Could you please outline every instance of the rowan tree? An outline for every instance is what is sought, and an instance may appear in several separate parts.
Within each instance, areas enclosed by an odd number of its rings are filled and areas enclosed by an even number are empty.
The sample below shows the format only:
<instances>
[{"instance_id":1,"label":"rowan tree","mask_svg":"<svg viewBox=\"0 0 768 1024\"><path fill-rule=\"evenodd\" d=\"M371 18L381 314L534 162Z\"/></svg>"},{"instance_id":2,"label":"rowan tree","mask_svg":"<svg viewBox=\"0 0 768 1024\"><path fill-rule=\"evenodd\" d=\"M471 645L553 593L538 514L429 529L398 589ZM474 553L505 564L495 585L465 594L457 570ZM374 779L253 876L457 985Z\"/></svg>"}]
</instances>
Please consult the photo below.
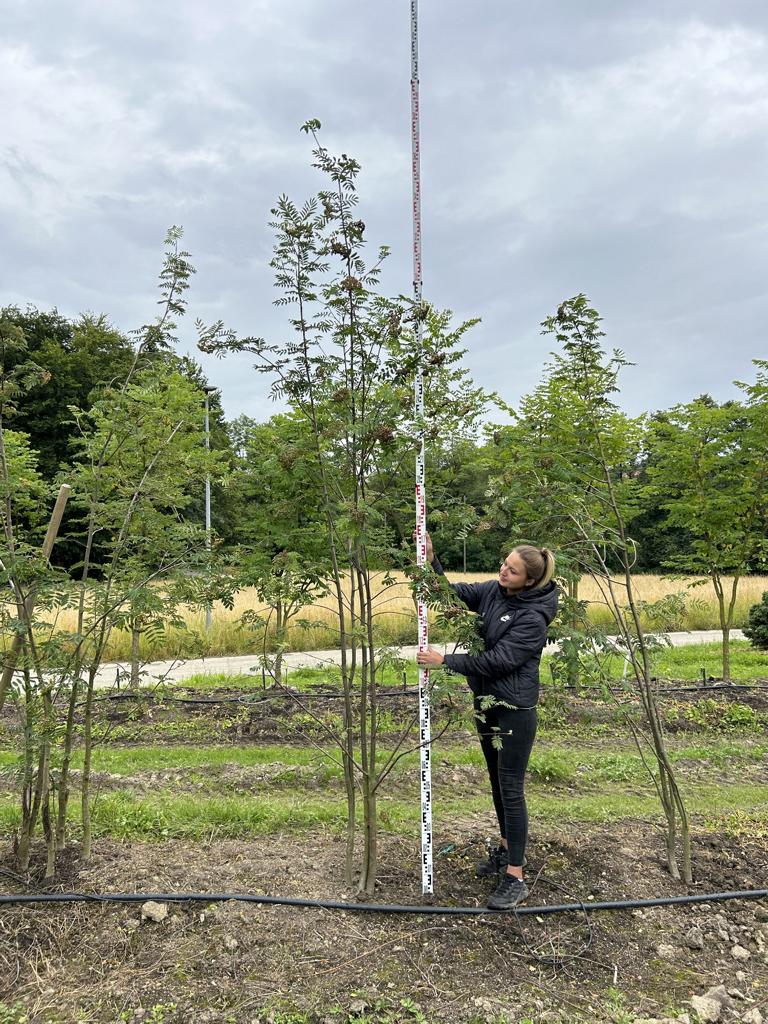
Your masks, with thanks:
<instances>
[{"instance_id":1,"label":"rowan tree","mask_svg":"<svg viewBox=\"0 0 768 1024\"><path fill-rule=\"evenodd\" d=\"M271 377L273 396L287 402L307 435L305 485L320 496L326 557L330 564L330 587L337 618L344 700L339 728L328 733L342 764L348 807L346 877L352 881L358 792L362 801L363 849L358 885L368 893L373 892L377 861L377 797L410 732L410 727L384 758L380 758L378 726L380 658L376 636L377 600L372 582L375 573L401 556L388 513L403 500L382 485L402 464L413 464L421 430L431 437L470 430L480 410L482 399L461 367L461 340L469 324L451 327L450 314L382 296L377 289L387 248L382 246L371 264L365 260L366 227L357 210L359 164L348 156L333 157L318 141L319 122L309 122L303 128L315 138L314 163L328 184L301 206L283 195L272 212L276 243L271 263L280 295L276 303L291 310L292 339L284 342L237 338L220 324L201 329L200 344L205 351L248 350L255 356L257 368ZM427 406L424 422L416 422L413 409L414 382L420 362L427 368ZM422 346L417 344L413 327L416 318L422 323Z\"/></svg>"},{"instance_id":2,"label":"rowan tree","mask_svg":"<svg viewBox=\"0 0 768 1024\"><path fill-rule=\"evenodd\" d=\"M607 355L602 346L601 318L582 293L566 301L542 324L544 334L554 336L559 346L547 368L541 385L521 403L508 473L496 487L500 503L506 502L519 530L534 529L536 543L555 543L575 571L574 579L587 571L599 587L617 635L612 638L593 628L583 631L592 652L621 650L627 660L634 689L644 712L645 730L626 718L644 758L647 751L653 756L651 776L665 814L667 863L673 876L691 880L690 838L687 812L666 747L662 720L656 702L650 656L651 644L643 629L632 577L636 551L627 524L639 507L633 469L641 443L643 422L626 417L616 405L619 373L627 361L618 349ZM570 652L579 656L580 643Z\"/></svg>"},{"instance_id":3,"label":"rowan tree","mask_svg":"<svg viewBox=\"0 0 768 1024\"><path fill-rule=\"evenodd\" d=\"M722 639L722 672L724 681L730 681L729 645L739 584L744 575L765 565L768 558L768 388L765 361L755 361L758 371L754 384L738 383L747 401L730 401L720 405L707 396L669 410L650 422L647 444L654 451L654 461L648 468L647 500L665 510L667 525L686 529L691 546L665 559L668 568L708 576L716 594Z\"/></svg>"},{"instance_id":4,"label":"rowan tree","mask_svg":"<svg viewBox=\"0 0 768 1024\"><path fill-rule=\"evenodd\" d=\"M193 569L204 544L192 545L190 532L180 519L190 483L216 471L216 458L203 445L202 393L162 358L141 360L147 350L159 357L171 346L174 316L184 312L183 292L193 268L179 246L180 230L172 228L160 277L162 313L136 337L132 361L122 380L100 390L96 401L86 410L70 410L79 432L76 455L67 475L82 513L75 525L83 530L79 578L74 586L65 573L50 566L47 552L34 543L38 537L18 513L29 501L28 489L41 489L29 443L7 429L6 419L29 391L45 386L50 376L26 357L24 332L16 325L0 321L0 476L3 500L1 558L3 584L13 590L15 613L4 610L3 625L13 638L4 658L2 690L9 687L19 721L19 789L22 821L15 842L20 865L26 868L36 827L42 822L47 850L47 877L54 873L57 852L65 845L71 756L79 736L75 724L75 708L83 709L82 856L90 856L90 768L93 743L93 685L111 630L147 612L151 582L180 568ZM74 606L77 615L75 628L61 625L59 612ZM166 584L163 617L168 618L169 592ZM101 557L94 565L97 547Z\"/></svg>"}]
</instances>

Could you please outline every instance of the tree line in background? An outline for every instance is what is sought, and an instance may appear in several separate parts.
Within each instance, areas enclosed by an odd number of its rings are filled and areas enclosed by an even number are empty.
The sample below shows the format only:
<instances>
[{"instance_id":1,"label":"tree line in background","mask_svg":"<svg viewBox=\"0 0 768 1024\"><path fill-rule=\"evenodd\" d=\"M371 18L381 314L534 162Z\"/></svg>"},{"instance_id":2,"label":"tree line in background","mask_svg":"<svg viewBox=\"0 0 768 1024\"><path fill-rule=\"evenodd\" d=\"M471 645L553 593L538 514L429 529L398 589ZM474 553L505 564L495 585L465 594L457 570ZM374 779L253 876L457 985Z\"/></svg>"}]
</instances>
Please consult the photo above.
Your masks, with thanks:
<instances>
[{"instance_id":1,"label":"tree line in background","mask_svg":"<svg viewBox=\"0 0 768 1024\"><path fill-rule=\"evenodd\" d=\"M719 404L707 395L639 418L620 417L617 421L632 442L616 472L631 482L634 499L628 524L637 548L635 572L756 573L765 567L765 545L747 538L765 536L766 496L762 409L765 398L766 363L756 359L757 375L753 383L740 385L745 398ZM546 509L538 507L519 524L498 513L520 500L517 466L536 450L547 422L540 391L522 399L517 410L501 408L514 422L428 438L429 526L445 567L454 571L494 572L508 542L512 524L530 536L554 543ZM211 394L210 444L226 467L226 475L213 486L213 531L222 550L312 551L323 544L316 527L321 503L304 477L307 444L299 420L290 408L261 421L245 415L226 421L218 391ZM42 486L53 486L70 465L78 443L73 407L87 411L105 389L124 376L135 355L135 341L113 329L105 316L86 315L70 321L55 311L0 309L0 321L24 334L28 358L41 368L45 377L26 395L13 421L13 430L24 436ZM399 473L387 472L394 499L387 511L388 526L399 541L408 542L412 531L412 467L404 465ZM142 354L143 365L165 365L197 389L201 424L206 377L196 360L149 348ZM204 524L204 482L197 478L188 484L183 519L199 528ZM61 539L54 555L56 564L73 568L82 554L74 538ZM386 424L381 437L386 448Z\"/></svg>"},{"instance_id":2,"label":"tree line in background","mask_svg":"<svg viewBox=\"0 0 768 1024\"><path fill-rule=\"evenodd\" d=\"M307 604L323 595L337 613L343 699L337 723L323 722L329 749L342 768L348 808L346 873L369 893L377 877L377 798L394 765L413 743L414 721L382 751L377 690L381 669L397 655L382 648L375 629L382 591L371 582L383 570L383 594L394 581L388 570L406 571L452 637L473 649L476 625L432 572L412 567L413 471L417 438L423 433L427 446L430 528L442 561L451 569L494 571L513 538L556 548L565 598L556 629L562 646L554 661L560 680L572 686L617 651L625 658L645 726L627 721L648 762L667 822L667 857L671 872L690 879L690 847L685 809L666 750L651 672L652 637L645 636L632 580L637 571L665 568L708 576L719 599L724 675L728 679L728 639L739 578L764 567L768 558L768 362L756 361L755 381L738 384L743 399L720 404L706 397L646 416L630 418L617 406L624 356L603 350L600 317L582 294L567 300L541 326L555 347L537 388L514 407L476 387L461 364L470 323L453 324L450 313L378 292L386 246L366 258L366 227L357 210L357 162L329 154L318 140L319 123L306 123L324 188L301 205L282 195L272 212L274 277L291 332L286 342L238 337L222 323L198 324L200 349L220 355L247 350L284 409L263 423L242 416L228 424L213 394L210 438L203 432L204 374L193 360L176 355L175 317L183 315L193 268L177 227L169 231L160 278L160 314L127 338L101 317L85 316L72 323L54 312L4 308L0 313L0 564L8 600L0 607L4 645L0 705L9 693L20 723L18 860L26 868L35 829L42 822L50 875L66 839L72 749L83 746L80 813L82 856L90 855L89 785L95 679L111 629L128 629L134 639L178 621L180 606L231 603L236 590L253 585L269 612L243 616L243 626L263 630L265 665L279 685L285 627ZM610 636L591 625L578 586L585 572L597 582L615 625ZM72 493L51 565L43 541L56 488L65 483ZM203 500L205 477L212 480L214 545L204 531ZM427 388L424 417L414 415L413 390L421 371ZM75 625L59 622L66 609L75 609Z\"/></svg>"}]
</instances>

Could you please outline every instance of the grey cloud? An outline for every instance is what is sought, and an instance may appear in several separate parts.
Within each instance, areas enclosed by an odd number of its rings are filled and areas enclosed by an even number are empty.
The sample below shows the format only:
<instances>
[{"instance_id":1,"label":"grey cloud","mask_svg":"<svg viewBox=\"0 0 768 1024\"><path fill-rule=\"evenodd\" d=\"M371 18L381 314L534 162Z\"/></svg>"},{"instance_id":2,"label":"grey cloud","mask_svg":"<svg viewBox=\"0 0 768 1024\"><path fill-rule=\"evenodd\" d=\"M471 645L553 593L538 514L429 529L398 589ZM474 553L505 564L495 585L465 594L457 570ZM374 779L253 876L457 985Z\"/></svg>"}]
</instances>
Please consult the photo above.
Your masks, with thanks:
<instances>
[{"instance_id":1,"label":"grey cloud","mask_svg":"<svg viewBox=\"0 0 768 1024\"><path fill-rule=\"evenodd\" d=\"M502 390L511 402L535 384L550 347L537 325L566 295L585 290L604 315L609 344L620 345L638 365L626 371L624 403L633 411L670 404L705 390L726 398L733 377L750 377L750 359L766 352L761 326L767 312L762 270L765 265L768 11L759 3L683 0L679 3L549 0L533 6L499 1L421 3L425 289L433 302L484 321L470 333L468 362L479 381ZM285 311L273 308L268 213L280 191L302 198L320 185L300 123L317 115L329 149L353 153L362 162L362 209L370 240L394 247L382 283L391 293L410 291L409 5L278 0L213 6L206 2L40 3L13 6L4 24L0 86L12 167L0 163L0 224L6 244L0 257L0 301L34 302L75 316L82 309L104 310L126 331L151 317L163 235L169 223L181 223L198 269L190 294L190 318L223 319L239 331L275 338L288 334ZM267 415L266 382L239 360L200 360L222 393L227 414ZM181 325L183 345L194 350L192 322Z\"/></svg>"}]
</instances>

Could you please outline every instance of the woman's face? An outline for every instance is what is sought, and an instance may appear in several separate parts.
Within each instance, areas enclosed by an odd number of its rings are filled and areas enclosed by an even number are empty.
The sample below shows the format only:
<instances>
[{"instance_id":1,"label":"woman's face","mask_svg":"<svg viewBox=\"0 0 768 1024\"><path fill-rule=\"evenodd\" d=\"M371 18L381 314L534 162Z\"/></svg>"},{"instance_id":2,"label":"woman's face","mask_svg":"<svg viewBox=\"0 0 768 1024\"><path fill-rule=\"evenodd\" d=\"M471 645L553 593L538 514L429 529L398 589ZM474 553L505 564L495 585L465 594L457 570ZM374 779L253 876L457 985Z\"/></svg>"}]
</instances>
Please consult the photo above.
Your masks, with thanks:
<instances>
[{"instance_id":1,"label":"woman's face","mask_svg":"<svg viewBox=\"0 0 768 1024\"><path fill-rule=\"evenodd\" d=\"M522 590L531 585L533 581L528 578L525 565L520 555L512 551L500 565L499 582L501 586L511 593Z\"/></svg>"}]
</instances>

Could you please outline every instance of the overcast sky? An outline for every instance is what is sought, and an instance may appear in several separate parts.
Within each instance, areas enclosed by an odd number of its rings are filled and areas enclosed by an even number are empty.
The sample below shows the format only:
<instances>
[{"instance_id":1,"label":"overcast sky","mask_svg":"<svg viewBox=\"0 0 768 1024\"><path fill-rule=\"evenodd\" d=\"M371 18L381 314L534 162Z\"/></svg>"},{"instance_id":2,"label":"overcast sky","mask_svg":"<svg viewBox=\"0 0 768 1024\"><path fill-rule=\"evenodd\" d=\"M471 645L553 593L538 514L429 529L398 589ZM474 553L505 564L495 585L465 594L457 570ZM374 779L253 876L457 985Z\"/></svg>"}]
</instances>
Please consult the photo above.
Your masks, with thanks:
<instances>
[{"instance_id":1,"label":"overcast sky","mask_svg":"<svg viewBox=\"0 0 768 1024\"><path fill-rule=\"evenodd\" d=\"M420 0L424 297L461 317L483 318L468 337L468 364L476 379L513 403L536 384L551 345L539 335L539 322L565 298L584 290L604 317L607 339L637 365L624 372L622 404L632 414L710 393L721 400L734 395L731 380L753 378L752 358L768 356L764 330L768 317L768 5L762 0L539 0ZM369 241L392 246L384 287L392 293L411 293L409 2L405 0L208 0L120 1L0 0L0 303L53 308L72 318L84 310L103 312L124 332L155 316L155 284L166 228L179 223L196 267L182 339L192 348L194 318L220 319L241 332L276 339L286 335L285 312L272 306L270 208L281 191L302 200L322 185L300 123L319 117L328 149L355 155L362 164L361 209ZM220 388L226 415L270 416L264 381L244 355L220 361L197 353L211 382Z\"/></svg>"}]
</instances>

